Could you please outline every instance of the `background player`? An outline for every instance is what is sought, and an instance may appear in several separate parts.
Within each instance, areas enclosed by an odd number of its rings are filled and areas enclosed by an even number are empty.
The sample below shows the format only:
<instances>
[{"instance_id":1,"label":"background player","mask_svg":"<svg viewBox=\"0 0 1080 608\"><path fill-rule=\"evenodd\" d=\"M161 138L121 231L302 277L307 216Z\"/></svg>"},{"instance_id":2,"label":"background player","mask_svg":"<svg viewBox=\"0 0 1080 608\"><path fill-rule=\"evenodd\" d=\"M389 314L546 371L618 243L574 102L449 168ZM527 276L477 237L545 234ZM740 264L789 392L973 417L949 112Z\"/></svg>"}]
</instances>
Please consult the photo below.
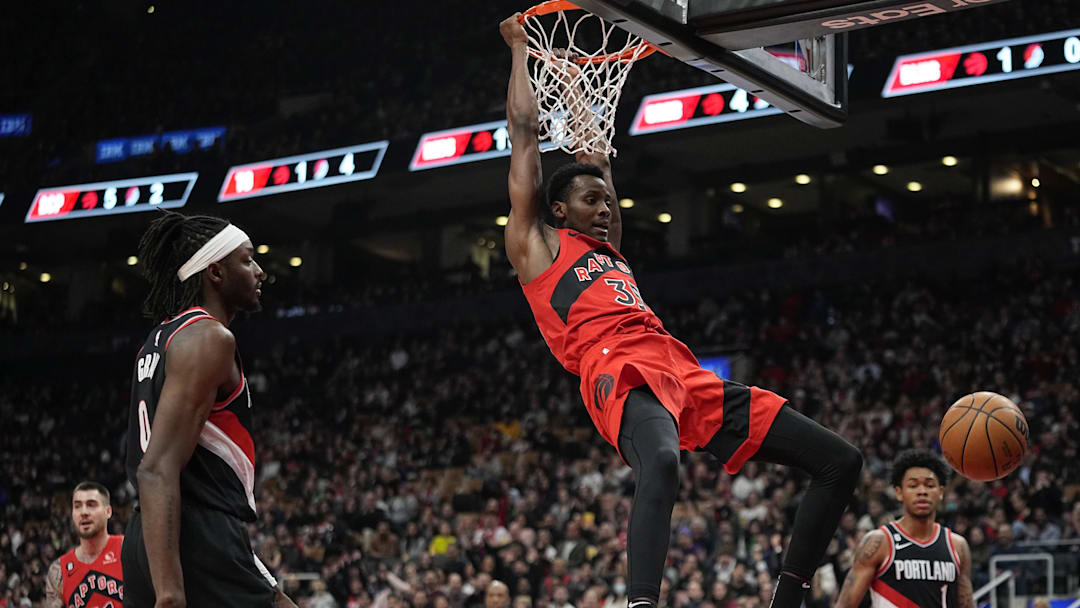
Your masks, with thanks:
<instances>
[{"instance_id":1,"label":"background player","mask_svg":"<svg viewBox=\"0 0 1080 608\"><path fill-rule=\"evenodd\" d=\"M971 555L968 543L963 537L936 523L936 511L943 498L948 471L944 462L934 454L925 450L907 450L898 455L893 465L892 480L896 497L903 505L903 517L867 533L857 546L854 565L848 574L836 603L836 608L857 608L869 588L874 608L917 606L924 608L974 608L971 575Z\"/></svg>"},{"instance_id":2,"label":"background player","mask_svg":"<svg viewBox=\"0 0 1080 608\"><path fill-rule=\"evenodd\" d=\"M166 212L145 232L139 247L150 285L145 312L162 322L152 330L138 356L134 373L127 445L127 473L138 492L140 510L129 521L123 555L128 606L259 606L292 605L252 551L246 523L255 521L254 482L254 447L251 437L251 401L234 337L228 327L238 313L258 311L264 273L253 257L253 246L245 233L222 218Z\"/></svg>"},{"instance_id":3,"label":"background player","mask_svg":"<svg viewBox=\"0 0 1080 608\"><path fill-rule=\"evenodd\" d=\"M670 516L678 493L679 448L708 451L719 459L733 475L748 458L795 466L811 474L812 481L797 512L790 542L773 599L774 607L795 608L800 604L854 488L862 462L859 451L832 432L785 406L785 400L771 392L723 380L704 370L686 346L670 336L642 298L630 267L618 251L623 230L608 157L578 153L575 163L559 168L548 183L546 201L542 201L542 174L538 144L538 107L527 71L527 37L515 14L500 24L501 34L513 53L507 105L512 151L508 184L512 207L506 227L506 250L543 334L554 355L567 370L581 377L581 393L595 426L634 470L637 478L628 536L629 607L657 605L670 535Z\"/></svg>"},{"instance_id":4,"label":"background player","mask_svg":"<svg viewBox=\"0 0 1080 608\"><path fill-rule=\"evenodd\" d=\"M99 483L85 480L75 487L72 496L72 519L80 544L51 563L46 579L45 608L61 608L65 606L84 606L88 608L122 608L124 594L122 569L120 559L123 536L108 535L108 522L112 515L110 493L106 487Z\"/></svg>"}]
</instances>

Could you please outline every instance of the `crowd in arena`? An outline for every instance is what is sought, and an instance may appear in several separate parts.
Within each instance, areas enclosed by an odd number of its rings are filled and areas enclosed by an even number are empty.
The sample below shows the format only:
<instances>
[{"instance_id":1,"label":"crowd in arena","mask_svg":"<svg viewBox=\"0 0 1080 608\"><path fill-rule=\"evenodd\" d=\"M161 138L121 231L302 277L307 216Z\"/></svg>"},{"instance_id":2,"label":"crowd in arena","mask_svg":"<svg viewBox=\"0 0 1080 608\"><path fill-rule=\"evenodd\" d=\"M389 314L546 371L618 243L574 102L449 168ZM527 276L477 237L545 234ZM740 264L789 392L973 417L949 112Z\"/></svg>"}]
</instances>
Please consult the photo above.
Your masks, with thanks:
<instances>
[{"instance_id":1,"label":"crowd in arena","mask_svg":"<svg viewBox=\"0 0 1080 608\"><path fill-rule=\"evenodd\" d=\"M438 608L479 607L492 580L505 582L515 607L592 608L625 606L625 541L633 474L591 428L573 377L560 370L532 325L525 321L492 327L463 326L389 339L340 337L326 344L291 341L245 355L257 422L259 520L250 527L256 550L303 607ZM1031 428L1031 448L1019 471L996 483L951 480L939 518L971 543L976 588L987 581L989 556L1029 551L1025 541L1080 540L1078 453L1080 291L1073 275L1030 261L959 285L917 281L755 292L668 307L659 294L650 300L672 333L692 344L741 344L756 362L747 380L787 396L792 406L835 429L864 451L863 479L815 581L809 606L831 606L861 534L899 513L887 480L890 458L907 446L937 448L937 421L951 400L975 389L993 389L1021 404ZM133 500L122 469L130 361L119 355L96 362L61 362L65 375L28 362L0 380L0 415L5 420L0 467L0 605L33 605L42 598L43 575L50 562L74 544L70 521L70 488L84 477L102 481L113 490L113 532L121 534ZM708 455L686 454L663 588L665 605L681 608L766 607L804 479L782 468L752 463L730 477ZM1042 590L1038 575L1019 578L1022 593ZM1076 565L1076 545L1058 563Z\"/></svg>"}]
</instances>

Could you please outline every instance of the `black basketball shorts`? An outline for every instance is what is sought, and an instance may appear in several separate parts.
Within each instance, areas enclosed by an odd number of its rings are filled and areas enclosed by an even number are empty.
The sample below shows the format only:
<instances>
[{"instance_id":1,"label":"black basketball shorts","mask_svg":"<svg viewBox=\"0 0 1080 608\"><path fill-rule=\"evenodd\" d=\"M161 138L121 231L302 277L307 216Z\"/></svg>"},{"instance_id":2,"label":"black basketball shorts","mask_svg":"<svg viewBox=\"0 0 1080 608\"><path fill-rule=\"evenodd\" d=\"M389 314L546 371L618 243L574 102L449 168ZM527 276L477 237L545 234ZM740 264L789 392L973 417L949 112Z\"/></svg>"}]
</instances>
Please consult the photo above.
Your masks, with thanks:
<instances>
[{"instance_id":1,"label":"black basketball shorts","mask_svg":"<svg viewBox=\"0 0 1080 608\"><path fill-rule=\"evenodd\" d=\"M274 604L274 592L271 580L256 565L246 524L238 518L220 511L186 503L181 508L180 552L187 606L193 608L235 607L242 608L272 608ZM125 593L124 602L125 608L154 608L155 598L144 541L141 512L136 511L128 524L123 544L121 560L123 568Z\"/></svg>"}]
</instances>

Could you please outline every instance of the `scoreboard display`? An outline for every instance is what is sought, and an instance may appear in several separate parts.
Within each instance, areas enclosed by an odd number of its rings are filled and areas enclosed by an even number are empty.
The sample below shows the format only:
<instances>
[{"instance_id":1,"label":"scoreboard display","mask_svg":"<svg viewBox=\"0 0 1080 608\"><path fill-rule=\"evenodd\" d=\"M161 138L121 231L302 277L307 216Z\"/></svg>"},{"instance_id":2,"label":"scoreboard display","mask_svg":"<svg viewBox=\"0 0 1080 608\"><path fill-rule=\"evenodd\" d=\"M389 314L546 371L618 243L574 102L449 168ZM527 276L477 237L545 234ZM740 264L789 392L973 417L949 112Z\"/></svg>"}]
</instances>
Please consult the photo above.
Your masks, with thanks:
<instances>
[{"instance_id":1,"label":"scoreboard display","mask_svg":"<svg viewBox=\"0 0 1080 608\"><path fill-rule=\"evenodd\" d=\"M508 156L511 150L510 140L506 120L501 120L427 133L421 136L409 166L409 171L417 171ZM540 142L540 150L545 151L556 147L550 141Z\"/></svg>"},{"instance_id":2,"label":"scoreboard display","mask_svg":"<svg viewBox=\"0 0 1080 608\"><path fill-rule=\"evenodd\" d=\"M773 106L766 101L727 83L645 96L630 127L630 135L634 136L658 132L781 114L782 110Z\"/></svg>"},{"instance_id":3,"label":"scoreboard display","mask_svg":"<svg viewBox=\"0 0 1080 608\"><path fill-rule=\"evenodd\" d=\"M231 167L228 171L218 197L218 202L224 203L247 198L266 196L299 190L323 187L344 183L371 179L378 173L389 142L384 140L359 145L264 161Z\"/></svg>"},{"instance_id":4,"label":"scoreboard display","mask_svg":"<svg viewBox=\"0 0 1080 608\"><path fill-rule=\"evenodd\" d=\"M894 97L1062 72L1080 69L1080 29L977 44L897 57L882 92L882 97Z\"/></svg>"},{"instance_id":5,"label":"scoreboard display","mask_svg":"<svg viewBox=\"0 0 1080 608\"><path fill-rule=\"evenodd\" d=\"M166 208L179 208L185 205L198 177L198 173L184 173L41 189L37 191L24 222L37 222L152 210L157 207Z\"/></svg>"}]
</instances>

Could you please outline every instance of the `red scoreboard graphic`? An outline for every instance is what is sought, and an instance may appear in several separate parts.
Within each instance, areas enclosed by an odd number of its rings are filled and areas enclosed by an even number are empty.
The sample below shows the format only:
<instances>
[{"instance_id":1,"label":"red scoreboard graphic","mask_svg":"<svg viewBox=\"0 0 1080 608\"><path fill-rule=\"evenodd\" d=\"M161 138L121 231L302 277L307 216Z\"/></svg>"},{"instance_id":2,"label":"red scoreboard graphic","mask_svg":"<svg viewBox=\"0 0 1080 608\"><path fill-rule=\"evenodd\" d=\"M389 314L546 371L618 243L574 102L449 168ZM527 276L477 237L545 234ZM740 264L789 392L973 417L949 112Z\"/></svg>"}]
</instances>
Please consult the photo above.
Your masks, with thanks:
<instances>
[{"instance_id":1,"label":"red scoreboard graphic","mask_svg":"<svg viewBox=\"0 0 1080 608\"><path fill-rule=\"evenodd\" d=\"M897 57L882 92L882 97L894 97L1075 70L1080 69L1080 29L977 44Z\"/></svg>"},{"instance_id":2,"label":"red scoreboard graphic","mask_svg":"<svg viewBox=\"0 0 1080 608\"><path fill-rule=\"evenodd\" d=\"M183 173L41 189L36 193L24 222L34 222L76 218L153 210L157 207L166 208L179 208L185 205L198 177L198 173Z\"/></svg>"}]
</instances>

